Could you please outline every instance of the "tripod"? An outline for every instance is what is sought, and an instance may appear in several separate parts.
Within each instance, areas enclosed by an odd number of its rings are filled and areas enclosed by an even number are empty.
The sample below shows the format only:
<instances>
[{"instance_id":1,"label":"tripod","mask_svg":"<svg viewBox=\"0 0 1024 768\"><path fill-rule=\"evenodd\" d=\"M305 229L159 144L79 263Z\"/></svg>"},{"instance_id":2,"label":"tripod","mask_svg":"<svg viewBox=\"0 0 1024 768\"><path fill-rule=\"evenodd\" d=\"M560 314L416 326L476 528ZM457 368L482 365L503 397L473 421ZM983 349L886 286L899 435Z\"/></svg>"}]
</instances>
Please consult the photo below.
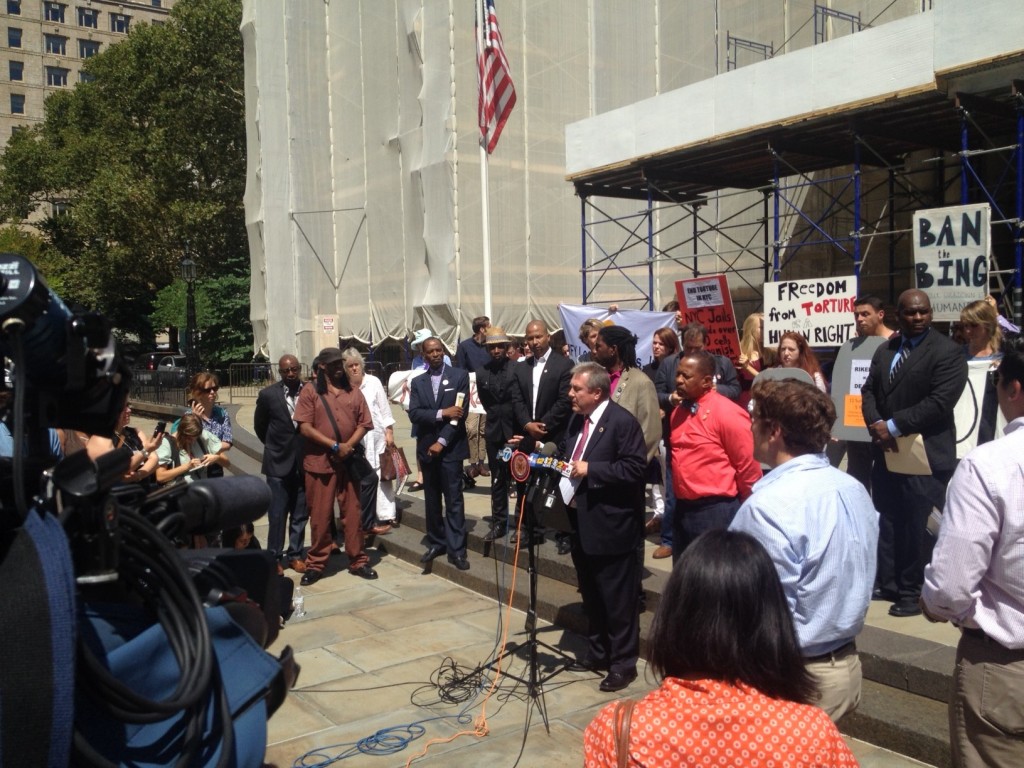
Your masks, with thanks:
<instances>
[{"instance_id":1,"label":"tripod","mask_svg":"<svg viewBox=\"0 0 1024 768\"><path fill-rule=\"evenodd\" d=\"M538 487L535 481L520 498L520 542L524 533L529 537L528 547L529 601L525 626L527 634L526 643L509 645L496 659L482 666L481 670L495 667L505 659L516 654L522 647L527 649L528 668L525 676L514 675L507 671L498 670L506 677L526 685L528 695L540 711L546 730L550 734L550 729L543 689L544 684L574 664L575 660L557 648L538 639L537 619L536 612L538 588L538 574L539 520L536 501L530 495ZM557 659L553 669L542 674L540 670L539 653L540 647L550 651Z\"/></svg>"}]
</instances>

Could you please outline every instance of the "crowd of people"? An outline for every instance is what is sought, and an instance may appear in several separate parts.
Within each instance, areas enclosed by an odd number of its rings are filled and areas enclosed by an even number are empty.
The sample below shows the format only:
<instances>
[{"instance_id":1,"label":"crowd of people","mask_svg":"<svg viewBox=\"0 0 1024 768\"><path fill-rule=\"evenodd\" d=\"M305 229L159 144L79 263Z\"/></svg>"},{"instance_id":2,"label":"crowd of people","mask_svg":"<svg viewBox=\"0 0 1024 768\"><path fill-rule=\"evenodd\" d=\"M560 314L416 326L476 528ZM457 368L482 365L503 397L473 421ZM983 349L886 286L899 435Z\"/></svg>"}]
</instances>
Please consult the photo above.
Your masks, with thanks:
<instances>
[{"instance_id":1,"label":"crowd of people","mask_svg":"<svg viewBox=\"0 0 1024 768\"><path fill-rule=\"evenodd\" d=\"M451 360L441 340L425 329L414 337L420 373L410 380L408 410L426 515L425 565L443 555L458 570L470 569L463 489L482 480L490 481L491 522L484 541L530 544L546 533L530 501L500 456L505 446L562 457L570 468L551 492L566 521L557 532L558 552L571 555L588 624L585 650L574 667L602 672L601 691L623 691L637 678L645 535L658 536L655 558L672 558L673 569L651 631L650 662L662 685L637 702L609 704L586 730L586 765L616 765L625 749L635 764L681 764L732 748L783 750L799 764L856 764L832 724L860 703L862 673L856 645L871 600L890 602L889 615L955 622L962 632L949 715L955 765L1024 765L1024 743L1019 738L1024 689L1014 683L1024 674L1024 469L1024 342L988 301L970 304L961 317L962 344L933 326L929 296L915 288L900 294L892 320L878 297L856 299L854 348L873 339L869 370L860 390L865 439L838 442L831 437L837 414L823 367L801 333L783 333L776 350L764 347L762 316L746 318L736 360L708 352L708 330L677 315L677 327L655 331L651 364L637 367L637 336L621 325L588 319L577 331L588 350L575 361L542 319L528 322L522 359L510 334L479 316ZM387 534L397 523L394 484L380 478L380 454L395 447L395 421L384 389L355 349L327 348L319 353L307 382L295 355L280 357L280 380L259 392L254 422L272 495L266 548L307 585L321 579L329 556L342 542L351 575L376 580L365 550L367 536ZM227 466L232 441L231 420L216 403L217 378L201 373L190 382L190 409L165 435L143 436L129 430L127 407L113 442L87 441L88 450L107 450L120 440L138 449L126 481L187 482ZM976 449L960 452L954 412L961 397L972 397L977 413ZM713 718L722 738L713 744L665 736L681 730L706 728ZM236 546L252 546L251 530L224 536ZM470 374L485 414L470 413ZM967 387L971 365L983 369L983 384ZM928 525L940 517L937 540Z\"/></svg>"}]
</instances>

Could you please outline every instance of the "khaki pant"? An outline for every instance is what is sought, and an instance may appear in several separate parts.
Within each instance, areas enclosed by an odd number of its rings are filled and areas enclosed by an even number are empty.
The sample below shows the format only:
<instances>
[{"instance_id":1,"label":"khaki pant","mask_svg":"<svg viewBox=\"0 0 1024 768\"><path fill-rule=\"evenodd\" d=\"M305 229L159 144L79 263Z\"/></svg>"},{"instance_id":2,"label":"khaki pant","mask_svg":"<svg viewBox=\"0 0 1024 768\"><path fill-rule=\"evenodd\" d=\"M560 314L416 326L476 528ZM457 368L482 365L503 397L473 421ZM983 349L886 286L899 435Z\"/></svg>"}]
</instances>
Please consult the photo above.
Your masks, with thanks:
<instances>
[{"instance_id":1,"label":"khaki pant","mask_svg":"<svg viewBox=\"0 0 1024 768\"><path fill-rule=\"evenodd\" d=\"M468 413L466 420L466 424L470 464L486 463L487 457L485 438L486 414Z\"/></svg>"},{"instance_id":2,"label":"khaki pant","mask_svg":"<svg viewBox=\"0 0 1024 768\"><path fill-rule=\"evenodd\" d=\"M833 721L837 721L846 713L854 710L860 702L862 685L862 672L860 660L855 648L851 648L836 654L830 659L806 663L806 668L816 678L821 695L817 705L826 712Z\"/></svg>"},{"instance_id":3,"label":"khaki pant","mask_svg":"<svg viewBox=\"0 0 1024 768\"><path fill-rule=\"evenodd\" d=\"M990 639L969 631L964 633L958 645L952 695L949 706L950 737L953 765L959 768L1019 768L1024 765L1024 650L1011 650Z\"/></svg>"}]
</instances>

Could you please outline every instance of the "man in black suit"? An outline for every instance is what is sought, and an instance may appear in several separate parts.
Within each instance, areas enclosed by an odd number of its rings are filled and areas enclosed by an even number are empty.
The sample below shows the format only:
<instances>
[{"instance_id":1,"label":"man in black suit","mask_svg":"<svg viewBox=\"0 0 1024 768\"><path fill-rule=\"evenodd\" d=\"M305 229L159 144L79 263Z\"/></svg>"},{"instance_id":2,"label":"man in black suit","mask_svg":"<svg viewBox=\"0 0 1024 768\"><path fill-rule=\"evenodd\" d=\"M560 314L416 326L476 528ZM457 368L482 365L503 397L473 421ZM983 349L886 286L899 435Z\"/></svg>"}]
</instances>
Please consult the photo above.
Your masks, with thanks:
<instances>
[{"instance_id":1,"label":"man in black suit","mask_svg":"<svg viewBox=\"0 0 1024 768\"><path fill-rule=\"evenodd\" d=\"M525 339L533 356L513 369L515 384L512 389L513 407L517 436L521 436L518 446L521 451L530 452L538 450L539 444L550 442L558 446L572 412L568 394L573 362L551 347L549 332L544 321L534 320L527 325ZM565 533L556 533L557 553L568 554L570 547L568 537Z\"/></svg>"},{"instance_id":2,"label":"man in black suit","mask_svg":"<svg viewBox=\"0 0 1024 768\"><path fill-rule=\"evenodd\" d=\"M467 539L463 493L462 463L469 456L465 421L469 403L469 374L465 370L444 365L444 347L439 339L432 337L423 342L422 353L427 366L427 371L411 380L409 417L416 429L417 457L422 464L428 547L420 562L427 563L447 552L449 561L462 571L470 569L466 554ZM442 496L444 500L444 514L442 514Z\"/></svg>"},{"instance_id":3,"label":"man in black suit","mask_svg":"<svg viewBox=\"0 0 1024 768\"><path fill-rule=\"evenodd\" d=\"M569 398L575 415L571 418L562 446L562 455L569 456L572 465L570 477L561 479L559 489L572 525L572 554L588 624L588 653L577 664L590 670L607 669L608 674L598 687L605 692L622 690L638 677L636 667L639 652L639 597L642 570L635 551L642 541L644 524L644 482L647 463L646 450L641 424L627 411L610 400L610 376L604 368L596 363L582 363L572 369Z\"/></svg>"},{"instance_id":4,"label":"man in black suit","mask_svg":"<svg viewBox=\"0 0 1024 768\"><path fill-rule=\"evenodd\" d=\"M520 444L520 450L527 452L533 451L538 443L552 442L557 445L563 434L572 411L568 396L572 365L570 360L551 348L548 330L544 321L534 320L527 325L525 339L534 356L514 368L515 385L512 389L513 408L517 431L523 438Z\"/></svg>"},{"instance_id":5,"label":"man in black suit","mask_svg":"<svg viewBox=\"0 0 1024 768\"><path fill-rule=\"evenodd\" d=\"M929 562L931 546L926 527L932 508L944 508L946 486L956 466L956 439L953 409L967 382L967 363L961 347L931 328L932 310L927 293L913 288L900 294L897 311L900 333L876 350L862 392L863 415L872 439L875 460L872 476L872 495L880 516L878 570L873 598L894 601L888 613L901 618L921 614L919 603L925 565ZM895 437L921 434L931 474L909 475L888 471L883 454L899 450Z\"/></svg>"},{"instance_id":6,"label":"man in black suit","mask_svg":"<svg viewBox=\"0 0 1024 768\"><path fill-rule=\"evenodd\" d=\"M477 371L477 392L486 413L485 434L487 459L491 478L491 528L484 537L484 541L494 541L505 536L508 526L509 467L497 458L498 451L514 436L514 418L511 395L514 384L512 376L514 364L506 355L511 339L500 326L490 326L486 331L484 343L489 355L489 362Z\"/></svg>"},{"instance_id":7,"label":"man in black suit","mask_svg":"<svg viewBox=\"0 0 1024 768\"><path fill-rule=\"evenodd\" d=\"M292 416L303 383L301 379L301 366L295 356L287 354L279 359L280 383L270 385L259 391L254 412L254 428L257 436L264 446L262 462L262 469L271 492L271 503L268 509L268 529L267 548L281 564L301 573L307 571L303 555L305 532L308 516L301 463L303 442ZM285 548L285 530L287 526L289 534L287 550Z\"/></svg>"}]
</instances>

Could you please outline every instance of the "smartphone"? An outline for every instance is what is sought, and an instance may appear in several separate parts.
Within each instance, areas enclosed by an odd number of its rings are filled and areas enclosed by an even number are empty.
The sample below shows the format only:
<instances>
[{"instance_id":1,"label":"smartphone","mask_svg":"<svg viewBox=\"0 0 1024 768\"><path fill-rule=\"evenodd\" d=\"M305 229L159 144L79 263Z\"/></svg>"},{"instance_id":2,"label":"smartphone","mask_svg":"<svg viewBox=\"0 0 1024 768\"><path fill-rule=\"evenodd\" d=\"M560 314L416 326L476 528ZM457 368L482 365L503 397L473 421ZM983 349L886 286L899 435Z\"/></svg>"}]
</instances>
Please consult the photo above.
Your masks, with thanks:
<instances>
[{"instance_id":1,"label":"smartphone","mask_svg":"<svg viewBox=\"0 0 1024 768\"><path fill-rule=\"evenodd\" d=\"M155 438L159 435L165 432L166 426L166 421L158 421L155 427L153 434L153 438Z\"/></svg>"}]
</instances>

